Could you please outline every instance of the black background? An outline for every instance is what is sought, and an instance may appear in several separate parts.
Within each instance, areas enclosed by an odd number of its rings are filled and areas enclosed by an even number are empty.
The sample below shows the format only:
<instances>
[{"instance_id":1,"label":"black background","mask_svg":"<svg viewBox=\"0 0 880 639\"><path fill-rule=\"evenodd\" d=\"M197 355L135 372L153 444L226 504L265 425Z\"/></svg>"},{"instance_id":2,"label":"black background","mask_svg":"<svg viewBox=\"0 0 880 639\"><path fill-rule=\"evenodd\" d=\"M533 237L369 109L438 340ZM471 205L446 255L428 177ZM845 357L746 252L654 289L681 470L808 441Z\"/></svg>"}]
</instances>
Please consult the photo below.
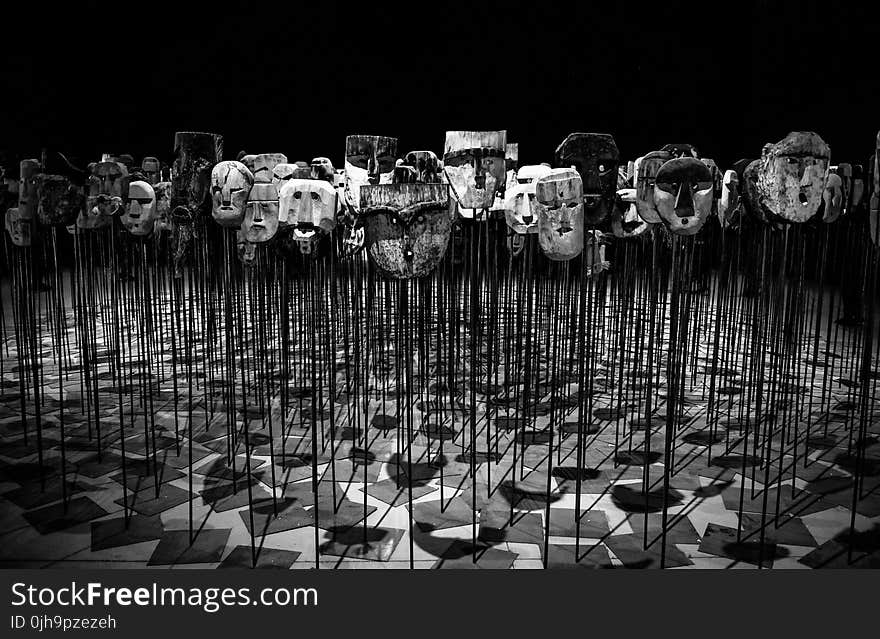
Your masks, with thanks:
<instances>
[{"instance_id":1,"label":"black background","mask_svg":"<svg viewBox=\"0 0 880 639\"><path fill-rule=\"evenodd\" d=\"M789 130L815 130L832 146L832 161L863 161L872 150L880 119L877 70L878 27L876 2L610 2L369 2L261 2L225 9L222 4L125 2L74 2L62 9L33 3L4 26L4 74L0 147L12 158L38 155L42 147L67 153L80 165L99 159L101 152L155 155L170 161L174 130L202 130L224 134L227 159L239 152L286 152L291 162L325 154L341 167L345 134L359 133L399 136L401 153L424 148L441 152L445 129L508 129L508 140L519 142L521 163L551 161L554 148L570 131L613 132L624 159L631 159L670 142L690 142L725 168L740 157L757 157L764 143L782 138Z\"/></svg>"}]
</instances>

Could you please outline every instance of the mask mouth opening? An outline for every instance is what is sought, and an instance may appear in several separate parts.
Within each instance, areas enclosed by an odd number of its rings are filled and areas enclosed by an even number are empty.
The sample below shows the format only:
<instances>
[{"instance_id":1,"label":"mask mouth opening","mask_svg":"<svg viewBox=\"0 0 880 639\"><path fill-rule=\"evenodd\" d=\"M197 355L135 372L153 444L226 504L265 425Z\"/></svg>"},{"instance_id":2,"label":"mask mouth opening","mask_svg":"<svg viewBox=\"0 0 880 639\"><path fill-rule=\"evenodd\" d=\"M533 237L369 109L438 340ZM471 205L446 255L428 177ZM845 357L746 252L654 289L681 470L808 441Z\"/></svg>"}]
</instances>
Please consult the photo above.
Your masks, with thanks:
<instances>
[{"instance_id":1,"label":"mask mouth opening","mask_svg":"<svg viewBox=\"0 0 880 639\"><path fill-rule=\"evenodd\" d=\"M633 233L641 227L642 223L641 221L628 221L622 223L622 229L627 233Z\"/></svg>"},{"instance_id":2,"label":"mask mouth opening","mask_svg":"<svg viewBox=\"0 0 880 639\"><path fill-rule=\"evenodd\" d=\"M570 226L566 225L562 225L557 228L556 233L557 231L558 235L563 236L573 231L574 229Z\"/></svg>"},{"instance_id":3,"label":"mask mouth opening","mask_svg":"<svg viewBox=\"0 0 880 639\"><path fill-rule=\"evenodd\" d=\"M801 190L798 195L798 199L800 203L800 204L804 206L808 204L809 200L804 191L802 190Z\"/></svg>"}]
</instances>

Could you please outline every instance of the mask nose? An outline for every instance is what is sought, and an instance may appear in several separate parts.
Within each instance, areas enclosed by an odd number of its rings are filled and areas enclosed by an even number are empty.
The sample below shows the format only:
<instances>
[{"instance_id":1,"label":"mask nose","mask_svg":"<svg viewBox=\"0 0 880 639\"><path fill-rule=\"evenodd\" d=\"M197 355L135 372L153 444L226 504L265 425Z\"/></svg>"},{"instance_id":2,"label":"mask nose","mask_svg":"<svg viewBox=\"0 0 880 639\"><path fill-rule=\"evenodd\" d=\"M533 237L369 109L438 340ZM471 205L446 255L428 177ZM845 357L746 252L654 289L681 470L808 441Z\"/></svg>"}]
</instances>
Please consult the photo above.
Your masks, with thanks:
<instances>
[{"instance_id":1,"label":"mask nose","mask_svg":"<svg viewBox=\"0 0 880 639\"><path fill-rule=\"evenodd\" d=\"M253 202L253 223L262 223L263 219L262 206L259 202Z\"/></svg>"},{"instance_id":2,"label":"mask nose","mask_svg":"<svg viewBox=\"0 0 880 639\"><path fill-rule=\"evenodd\" d=\"M694 215L694 206L690 182L682 182L679 187L675 201L675 213L680 217L690 217Z\"/></svg>"}]
</instances>

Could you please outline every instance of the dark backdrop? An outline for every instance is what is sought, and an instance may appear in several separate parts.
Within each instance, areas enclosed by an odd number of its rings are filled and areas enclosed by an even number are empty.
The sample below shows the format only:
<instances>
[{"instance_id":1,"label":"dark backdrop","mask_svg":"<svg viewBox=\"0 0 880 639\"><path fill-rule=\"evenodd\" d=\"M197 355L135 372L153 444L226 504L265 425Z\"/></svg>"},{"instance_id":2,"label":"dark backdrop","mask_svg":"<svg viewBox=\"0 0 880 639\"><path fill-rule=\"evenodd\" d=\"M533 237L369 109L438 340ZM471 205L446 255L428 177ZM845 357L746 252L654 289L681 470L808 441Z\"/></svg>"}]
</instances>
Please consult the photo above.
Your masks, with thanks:
<instances>
[{"instance_id":1,"label":"dark backdrop","mask_svg":"<svg viewBox=\"0 0 880 639\"><path fill-rule=\"evenodd\" d=\"M813 129L832 145L832 161L861 161L871 152L880 117L876 68L879 37L876 2L793 2L760 0L729 2L470 2L310 2L247 3L248 10L225 11L220 4L103 2L76 2L64 10L34 4L4 25L4 71L0 146L12 157L37 156L42 147L65 152L82 166L105 152L156 155L170 161L174 130L203 130L224 134L227 159L239 152L284 151L292 161L326 154L340 167L346 133L398 135L402 151L425 148L441 152L445 129L507 128L510 141L520 142L521 162L551 161L554 148L571 130L612 132L626 160L670 142L691 142L724 167L741 157L757 157L764 142L778 140L790 130Z\"/></svg>"}]
</instances>

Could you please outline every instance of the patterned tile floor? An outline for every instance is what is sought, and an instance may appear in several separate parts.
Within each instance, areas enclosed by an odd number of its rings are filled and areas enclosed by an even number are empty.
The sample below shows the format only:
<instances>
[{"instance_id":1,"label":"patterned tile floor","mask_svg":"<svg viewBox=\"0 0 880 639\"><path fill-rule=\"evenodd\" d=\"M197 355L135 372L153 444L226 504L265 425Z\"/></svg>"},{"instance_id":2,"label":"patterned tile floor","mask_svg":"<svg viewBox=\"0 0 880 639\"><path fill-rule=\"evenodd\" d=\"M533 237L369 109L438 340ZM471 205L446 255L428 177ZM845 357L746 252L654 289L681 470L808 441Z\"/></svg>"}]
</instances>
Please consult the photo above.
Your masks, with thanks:
<instances>
[{"instance_id":1,"label":"patterned tile floor","mask_svg":"<svg viewBox=\"0 0 880 639\"><path fill-rule=\"evenodd\" d=\"M471 403L468 355L459 354L455 411L435 374L425 379L416 362L406 394L399 353L392 338L380 354L389 375L373 373L359 381L369 388L346 387L345 348L317 337L314 347L334 352L335 397L331 438L329 374L314 383L305 332L294 339L286 412L282 407L279 337L240 339L232 355L213 344L200 315L180 334L188 344L174 368L168 333L155 328L149 340L139 305L123 308L118 322L108 322L111 306L103 305L88 367L79 355L75 310L63 309L64 374L59 375L57 331L43 320L39 339L42 386L41 472L33 394L21 397L22 364L8 314L0 391L0 564L6 567L251 567L255 551L259 568L538 568L547 567L648 568L668 568L756 568L873 567L880 565L880 424L872 382L863 437L859 436L861 385L852 380L853 332L802 339L786 357L773 361L773 348L760 353L778 396L765 398L765 420L744 429L746 418L757 419L742 343L724 339L716 355L711 341L701 340L688 355L680 410L676 411L669 485L664 491L667 367L644 372L644 351L636 344L620 352L615 335L625 324L608 320L590 372L593 388L580 468L577 463L577 371L548 338L532 344L542 365L523 420L523 383L503 382L515 340L502 341L491 376L502 383L479 385ZM646 379L656 380L649 446L647 420L641 418ZM169 326L175 304L155 299L155 326ZM863 481L853 517L853 471L859 462ZM730 316L723 335L746 328L742 318ZM701 335L712 335L714 313L706 311ZM323 403L313 411L312 388L322 383ZM228 395L230 362L236 375L233 406ZM315 469L320 479L316 504L312 480ZM27 411L27 439L22 426L21 405ZM810 363L816 345L823 361ZM346 357L353 363L356 337ZM661 554L663 524L667 545Z\"/></svg>"}]
</instances>

